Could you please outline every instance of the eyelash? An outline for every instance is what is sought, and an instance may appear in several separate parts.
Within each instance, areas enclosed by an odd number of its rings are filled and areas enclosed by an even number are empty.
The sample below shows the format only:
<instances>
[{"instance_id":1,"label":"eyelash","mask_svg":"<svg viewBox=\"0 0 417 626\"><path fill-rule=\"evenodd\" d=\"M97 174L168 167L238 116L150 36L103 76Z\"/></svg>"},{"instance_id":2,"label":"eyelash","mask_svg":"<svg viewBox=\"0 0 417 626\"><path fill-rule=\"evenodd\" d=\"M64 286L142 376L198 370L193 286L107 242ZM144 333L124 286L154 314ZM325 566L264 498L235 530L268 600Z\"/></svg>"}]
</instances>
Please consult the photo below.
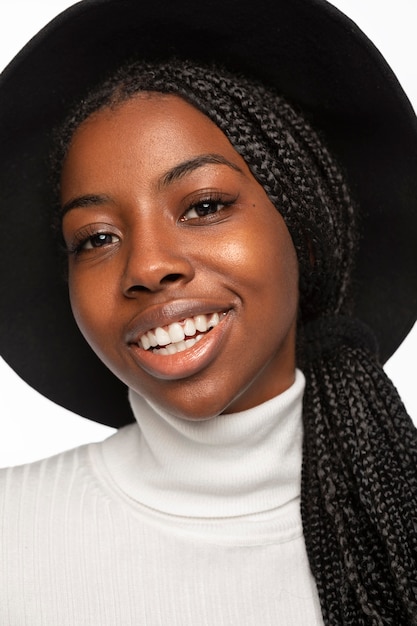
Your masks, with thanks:
<instances>
[{"instance_id":1,"label":"eyelash","mask_svg":"<svg viewBox=\"0 0 417 626\"><path fill-rule=\"evenodd\" d=\"M89 250L98 249L117 242L114 241L100 241L100 238L106 238L119 239L118 236L113 233L103 230L97 232L92 225L91 227L87 227L78 232L68 248L68 253L76 255ZM96 242L100 245L95 245Z\"/></svg>"},{"instance_id":2,"label":"eyelash","mask_svg":"<svg viewBox=\"0 0 417 626\"><path fill-rule=\"evenodd\" d=\"M194 222L203 220L205 222L209 221L212 219L217 219L219 213L220 213L225 209L233 205L236 201L238 197L232 198L228 197L227 200L224 196L218 195L212 195L192 203L180 218L180 222L185 223L189 221L194 221ZM194 216L186 218L186 214L192 211L196 213ZM198 215L197 212L199 209L203 209L204 213L203 215Z\"/></svg>"}]
</instances>

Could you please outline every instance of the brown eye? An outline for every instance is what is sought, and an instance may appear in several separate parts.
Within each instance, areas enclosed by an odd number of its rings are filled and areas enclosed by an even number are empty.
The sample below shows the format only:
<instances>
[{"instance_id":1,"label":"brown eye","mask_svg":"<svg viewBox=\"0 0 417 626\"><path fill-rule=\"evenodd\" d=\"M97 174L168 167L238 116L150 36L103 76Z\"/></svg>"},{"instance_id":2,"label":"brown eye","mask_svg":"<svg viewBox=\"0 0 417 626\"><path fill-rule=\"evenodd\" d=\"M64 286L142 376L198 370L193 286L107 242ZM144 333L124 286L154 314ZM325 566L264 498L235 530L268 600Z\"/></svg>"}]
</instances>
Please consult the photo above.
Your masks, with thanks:
<instances>
[{"instance_id":1,"label":"brown eye","mask_svg":"<svg viewBox=\"0 0 417 626\"><path fill-rule=\"evenodd\" d=\"M218 199L212 199L208 200L204 200L194 204L185 212L180 220L184 222L189 220L203 218L209 215L214 214L222 210L226 205L231 204L225 202Z\"/></svg>"},{"instance_id":2,"label":"brown eye","mask_svg":"<svg viewBox=\"0 0 417 626\"><path fill-rule=\"evenodd\" d=\"M118 242L118 237L112 234L108 233L99 233L89 237L82 245L82 249L90 249L97 248L112 244Z\"/></svg>"}]
</instances>

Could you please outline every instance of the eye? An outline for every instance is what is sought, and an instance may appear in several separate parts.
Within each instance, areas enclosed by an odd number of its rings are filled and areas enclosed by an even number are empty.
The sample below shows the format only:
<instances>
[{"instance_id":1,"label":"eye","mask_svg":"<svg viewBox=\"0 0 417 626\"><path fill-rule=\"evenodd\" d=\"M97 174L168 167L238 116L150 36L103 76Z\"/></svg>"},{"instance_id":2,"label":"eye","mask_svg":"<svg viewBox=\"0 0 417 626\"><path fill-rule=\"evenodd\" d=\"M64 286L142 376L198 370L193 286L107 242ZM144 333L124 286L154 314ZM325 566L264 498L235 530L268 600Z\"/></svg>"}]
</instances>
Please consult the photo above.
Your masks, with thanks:
<instances>
[{"instance_id":1,"label":"eye","mask_svg":"<svg viewBox=\"0 0 417 626\"><path fill-rule=\"evenodd\" d=\"M93 225L89 225L75 233L69 242L67 250L69 254L72 254L78 256L85 252L90 252L96 249L106 248L106 247L115 245L120 242L120 237L112 232L101 231L97 231L97 227Z\"/></svg>"},{"instance_id":2,"label":"eye","mask_svg":"<svg viewBox=\"0 0 417 626\"><path fill-rule=\"evenodd\" d=\"M84 250L103 247L103 246L110 245L117 242L119 238L115 235L108 233L98 233L87 238L84 242L80 242L78 249L84 249Z\"/></svg>"},{"instance_id":3,"label":"eye","mask_svg":"<svg viewBox=\"0 0 417 626\"><path fill-rule=\"evenodd\" d=\"M179 221L184 222L194 220L198 221L211 216L215 216L220 213L226 208L232 205L236 200L226 199L218 197L213 197L194 202L183 214Z\"/></svg>"}]
</instances>

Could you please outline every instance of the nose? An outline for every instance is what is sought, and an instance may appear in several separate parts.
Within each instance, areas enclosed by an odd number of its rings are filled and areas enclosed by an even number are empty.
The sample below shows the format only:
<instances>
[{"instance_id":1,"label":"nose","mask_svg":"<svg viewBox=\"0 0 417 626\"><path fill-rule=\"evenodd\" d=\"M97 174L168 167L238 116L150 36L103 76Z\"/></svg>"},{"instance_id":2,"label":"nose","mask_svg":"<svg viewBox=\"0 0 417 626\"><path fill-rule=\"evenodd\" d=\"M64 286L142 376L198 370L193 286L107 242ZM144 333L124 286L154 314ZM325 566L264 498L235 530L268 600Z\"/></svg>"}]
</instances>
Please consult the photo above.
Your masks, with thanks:
<instances>
[{"instance_id":1,"label":"nose","mask_svg":"<svg viewBox=\"0 0 417 626\"><path fill-rule=\"evenodd\" d=\"M128 297L134 297L139 292L157 292L166 288L173 284L187 283L194 277L194 267L185 248L179 240L178 233L170 232L157 232L153 236L149 233L144 237L132 237L126 253L126 259L123 278L123 292Z\"/></svg>"}]
</instances>

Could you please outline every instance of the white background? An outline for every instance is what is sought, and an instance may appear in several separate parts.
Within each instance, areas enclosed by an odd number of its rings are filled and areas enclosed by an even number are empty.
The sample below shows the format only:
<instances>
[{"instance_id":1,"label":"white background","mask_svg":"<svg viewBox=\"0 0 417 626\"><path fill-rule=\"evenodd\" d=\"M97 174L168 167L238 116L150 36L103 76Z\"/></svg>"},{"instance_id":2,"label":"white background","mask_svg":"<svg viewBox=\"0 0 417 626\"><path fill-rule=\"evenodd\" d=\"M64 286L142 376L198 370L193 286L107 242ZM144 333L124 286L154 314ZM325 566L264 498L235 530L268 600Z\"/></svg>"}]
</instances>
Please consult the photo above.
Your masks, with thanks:
<instances>
[{"instance_id":1,"label":"white background","mask_svg":"<svg viewBox=\"0 0 417 626\"><path fill-rule=\"evenodd\" d=\"M1 392L0 409L0 467L31 461L86 442L103 439L113 430L76 416L58 407L42 397L19 379L0 358L0 388ZM417 24L417 0L333 0L334 4L353 19L380 49L397 75L407 94L417 110L417 39L415 35ZM73 0L0 0L0 70L4 67L32 36L53 17L72 4ZM397 352L386 365L386 369L398 388L413 419L417 424L417 394L415 390L417 365L417 325ZM8 296L3 292L1 298Z\"/></svg>"}]
</instances>

